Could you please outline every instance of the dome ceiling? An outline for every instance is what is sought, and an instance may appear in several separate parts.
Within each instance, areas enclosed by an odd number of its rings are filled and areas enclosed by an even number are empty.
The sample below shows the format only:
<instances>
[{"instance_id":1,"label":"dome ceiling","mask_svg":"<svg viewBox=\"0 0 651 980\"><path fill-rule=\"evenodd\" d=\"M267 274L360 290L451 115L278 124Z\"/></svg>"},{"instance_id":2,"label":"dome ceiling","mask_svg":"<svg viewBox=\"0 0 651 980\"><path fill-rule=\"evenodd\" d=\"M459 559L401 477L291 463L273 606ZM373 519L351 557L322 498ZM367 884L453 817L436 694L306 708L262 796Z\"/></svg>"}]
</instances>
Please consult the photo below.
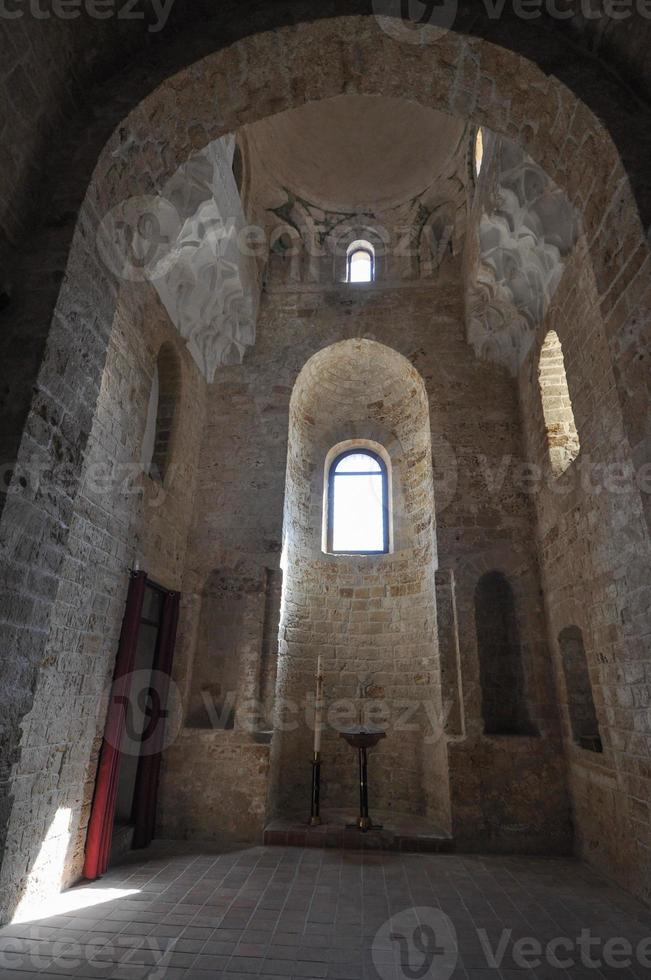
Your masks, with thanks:
<instances>
[{"instance_id":1,"label":"dome ceiling","mask_svg":"<svg viewBox=\"0 0 651 980\"><path fill-rule=\"evenodd\" d=\"M403 100L369 96L345 95L284 112L245 128L252 165L266 174L270 184L285 188L294 195L329 211L349 212L392 208L416 197L447 171L459 148L465 129L463 121Z\"/></svg>"}]
</instances>

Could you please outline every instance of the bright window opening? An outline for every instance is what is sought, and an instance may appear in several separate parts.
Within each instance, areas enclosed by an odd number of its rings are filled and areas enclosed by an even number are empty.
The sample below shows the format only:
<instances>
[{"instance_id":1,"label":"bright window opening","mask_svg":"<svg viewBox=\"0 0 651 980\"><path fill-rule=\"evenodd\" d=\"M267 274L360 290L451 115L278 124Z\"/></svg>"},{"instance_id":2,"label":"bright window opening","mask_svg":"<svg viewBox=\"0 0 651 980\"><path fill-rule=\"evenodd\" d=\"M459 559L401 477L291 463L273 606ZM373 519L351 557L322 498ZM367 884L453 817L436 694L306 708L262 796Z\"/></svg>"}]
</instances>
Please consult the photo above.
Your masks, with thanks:
<instances>
[{"instance_id":1,"label":"bright window opening","mask_svg":"<svg viewBox=\"0 0 651 980\"><path fill-rule=\"evenodd\" d=\"M351 283L369 283L374 281L375 275L375 259L374 250L370 243L363 241L352 242L347 251L347 281Z\"/></svg>"},{"instance_id":2,"label":"bright window opening","mask_svg":"<svg viewBox=\"0 0 651 980\"><path fill-rule=\"evenodd\" d=\"M474 148L474 162L475 176L479 176L483 162L484 150L484 146L483 131L481 127L476 132Z\"/></svg>"},{"instance_id":3,"label":"bright window opening","mask_svg":"<svg viewBox=\"0 0 651 980\"><path fill-rule=\"evenodd\" d=\"M557 477L564 473L579 453L580 447L567 380L564 358L560 340L554 331L550 330L547 334L541 349L539 364L539 381L542 406L552 473Z\"/></svg>"},{"instance_id":4,"label":"bright window opening","mask_svg":"<svg viewBox=\"0 0 651 980\"><path fill-rule=\"evenodd\" d=\"M387 469L381 458L370 451L350 450L340 455L333 461L329 474L329 497L328 550L334 553L378 554L388 552Z\"/></svg>"}]
</instances>

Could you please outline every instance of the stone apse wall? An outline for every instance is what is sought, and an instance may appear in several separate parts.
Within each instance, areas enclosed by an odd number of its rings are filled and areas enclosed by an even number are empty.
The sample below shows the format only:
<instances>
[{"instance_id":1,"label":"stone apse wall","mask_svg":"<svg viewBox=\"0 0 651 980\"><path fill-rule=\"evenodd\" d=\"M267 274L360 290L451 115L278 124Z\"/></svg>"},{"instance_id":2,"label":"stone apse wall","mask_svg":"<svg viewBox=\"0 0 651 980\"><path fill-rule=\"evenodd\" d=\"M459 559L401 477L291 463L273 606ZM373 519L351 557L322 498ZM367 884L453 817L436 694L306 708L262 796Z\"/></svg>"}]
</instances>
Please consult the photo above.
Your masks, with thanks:
<instances>
[{"instance_id":1,"label":"stone apse wall","mask_svg":"<svg viewBox=\"0 0 651 980\"><path fill-rule=\"evenodd\" d=\"M446 758L442 733L437 730L442 710L435 607L436 544L428 405L422 380L407 360L372 340L350 340L329 346L310 358L295 383L290 410L282 566L285 572L281 620L273 781L271 806L276 812L302 814L306 805L306 759L310 758L313 731L297 713L313 694L317 655L323 660L327 721L323 745L324 808L351 808L358 782L354 755L336 731L362 719L385 726L390 736L373 751L373 798L375 807L429 815L438 823L449 827ZM390 476L389 507L393 544L389 555L359 557L324 554L322 544L327 463L339 452L364 444L385 456ZM365 705L357 694L361 684L370 693Z\"/></svg>"},{"instance_id":2,"label":"stone apse wall","mask_svg":"<svg viewBox=\"0 0 651 980\"><path fill-rule=\"evenodd\" d=\"M217 745L237 764L234 792L248 795L255 820L245 822L246 833L261 830L265 813L302 814L309 804L310 706L317 652L323 652L328 701L355 699L360 678L370 678L371 711L388 701L395 721L398 700L414 700L437 715L442 702L447 738L422 741L423 716L415 734L393 732L374 753L375 805L429 814L466 847L565 851L571 843L561 749L534 538L534 512L529 498L519 490L517 464L499 481L503 455L521 462L523 451L515 382L504 368L478 360L464 338L463 297L457 260L451 260L436 282L383 283L352 289L345 285L288 286L270 281L262 297L256 343L241 365L222 370L208 390L207 421L200 458L195 522L188 549L186 620L187 669L179 667L179 681L186 692L186 722L182 741L169 750L163 777L162 833L203 834L213 820L211 836L237 835L236 820L222 783L228 772L221 767L208 780ZM350 439L368 439L385 447L394 468L395 553L370 560L324 555L321 550L323 477L326 455L333 446ZM502 571L514 591L526 705L537 734L488 737L483 730L474 599L478 578L493 570ZM229 614L229 632L239 616L240 636L209 638L215 665L221 657L225 671L212 682L226 680L232 659L227 648L240 650L233 730L193 727L193 676L204 668L195 658L207 648L201 625L206 602L215 610L215 576L221 577L223 605L230 581L241 588L238 613ZM272 749L271 795L266 808L263 753L270 751L241 730L251 723L250 698L263 688L268 572L284 574L277 690L299 706L299 731L276 733ZM330 727L324 741L324 808L356 809L356 790L353 754ZM341 388L331 372L340 355Z\"/></svg>"},{"instance_id":3,"label":"stone apse wall","mask_svg":"<svg viewBox=\"0 0 651 980\"><path fill-rule=\"evenodd\" d=\"M182 587L186 541L193 500L196 463L203 420L203 386L201 377L152 290L142 284L124 288L115 318L96 413L83 464L82 490L75 502L65 563L57 577L45 567L40 573L55 606L34 693L33 707L21 724L21 758L13 773L12 788L15 800L8 829L0 889L3 902L0 919L19 903L23 912L51 891L54 880L65 886L74 882L81 872L87 826L96 776L97 761L128 584L128 570L137 562L155 580L174 590ZM174 424L170 436L167 471L162 481L143 472L141 457L151 385L157 358L163 343L176 354L179 377ZM11 545L17 557L28 543L18 529ZM41 471L39 492L47 495L52 475ZM60 351L51 371L65 370L67 350ZM38 838L25 832L34 819L42 829ZM44 438L45 418L41 432L32 431L36 440Z\"/></svg>"}]
</instances>

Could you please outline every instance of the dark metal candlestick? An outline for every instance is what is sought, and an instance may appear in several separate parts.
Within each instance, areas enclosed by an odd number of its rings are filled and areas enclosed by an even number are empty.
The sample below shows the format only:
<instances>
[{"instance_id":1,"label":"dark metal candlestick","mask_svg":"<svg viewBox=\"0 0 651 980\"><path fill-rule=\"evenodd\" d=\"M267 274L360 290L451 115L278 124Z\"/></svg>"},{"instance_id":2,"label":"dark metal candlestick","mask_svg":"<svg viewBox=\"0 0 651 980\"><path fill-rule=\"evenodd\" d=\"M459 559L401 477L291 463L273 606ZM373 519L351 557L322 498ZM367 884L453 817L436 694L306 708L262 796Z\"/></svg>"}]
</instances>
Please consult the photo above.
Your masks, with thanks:
<instances>
[{"instance_id":1,"label":"dark metal candlestick","mask_svg":"<svg viewBox=\"0 0 651 980\"><path fill-rule=\"evenodd\" d=\"M312 762L312 781L311 804L311 813L309 822L310 826L317 826L321 824L320 809L320 772L321 768L320 753L315 752Z\"/></svg>"},{"instance_id":2,"label":"dark metal candlestick","mask_svg":"<svg viewBox=\"0 0 651 980\"><path fill-rule=\"evenodd\" d=\"M357 725L346 731L341 732L342 737L354 748L358 750L359 783L360 789L360 813L355 823L349 826L355 826L364 833L374 826L380 830L382 825L374 824L369 816L368 791L367 749L374 746L382 738L386 737L386 733L382 730L361 725Z\"/></svg>"},{"instance_id":3,"label":"dark metal candlestick","mask_svg":"<svg viewBox=\"0 0 651 980\"><path fill-rule=\"evenodd\" d=\"M360 814L357 821L357 824L360 830L365 831L371 827L372 823L369 816L368 801L367 755L367 751L366 747L360 747L358 751L359 774L360 790Z\"/></svg>"}]
</instances>

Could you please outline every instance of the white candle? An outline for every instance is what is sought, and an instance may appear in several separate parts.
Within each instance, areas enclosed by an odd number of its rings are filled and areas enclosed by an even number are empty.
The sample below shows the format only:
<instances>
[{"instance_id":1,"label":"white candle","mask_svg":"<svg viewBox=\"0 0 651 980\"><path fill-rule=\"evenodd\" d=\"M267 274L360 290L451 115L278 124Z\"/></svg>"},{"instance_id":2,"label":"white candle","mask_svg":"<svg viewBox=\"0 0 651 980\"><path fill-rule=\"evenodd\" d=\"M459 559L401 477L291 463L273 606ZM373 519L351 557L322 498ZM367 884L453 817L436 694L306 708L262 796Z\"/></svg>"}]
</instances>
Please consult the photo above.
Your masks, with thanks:
<instances>
[{"instance_id":1,"label":"white candle","mask_svg":"<svg viewBox=\"0 0 651 980\"><path fill-rule=\"evenodd\" d=\"M322 728L323 704L323 684L322 661L321 656L319 654L317 664L316 691L314 725L314 754L320 753Z\"/></svg>"}]
</instances>

